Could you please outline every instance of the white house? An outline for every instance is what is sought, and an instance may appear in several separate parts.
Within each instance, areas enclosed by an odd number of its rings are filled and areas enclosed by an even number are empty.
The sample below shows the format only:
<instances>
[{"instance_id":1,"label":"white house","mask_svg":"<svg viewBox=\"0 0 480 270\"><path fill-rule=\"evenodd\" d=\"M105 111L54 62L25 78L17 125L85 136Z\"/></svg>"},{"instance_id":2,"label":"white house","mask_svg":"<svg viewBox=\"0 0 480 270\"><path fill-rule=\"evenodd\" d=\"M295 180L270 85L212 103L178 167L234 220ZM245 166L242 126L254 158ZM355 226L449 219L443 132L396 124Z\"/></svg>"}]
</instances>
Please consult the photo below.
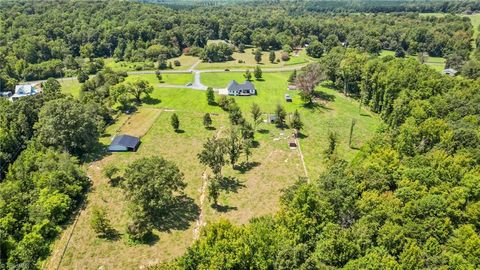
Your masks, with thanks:
<instances>
[{"instance_id":1,"label":"white house","mask_svg":"<svg viewBox=\"0 0 480 270\"><path fill-rule=\"evenodd\" d=\"M245 81L244 83L240 84L234 80L232 80L228 85L227 87L228 95L239 96L245 96L256 95L256 90L253 84L249 81Z\"/></svg>"},{"instance_id":2,"label":"white house","mask_svg":"<svg viewBox=\"0 0 480 270\"><path fill-rule=\"evenodd\" d=\"M16 85L15 89L15 93L9 98L13 101L20 98L27 96L35 95L41 92L41 88L37 85L27 84L22 84L20 85Z\"/></svg>"}]
</instances>

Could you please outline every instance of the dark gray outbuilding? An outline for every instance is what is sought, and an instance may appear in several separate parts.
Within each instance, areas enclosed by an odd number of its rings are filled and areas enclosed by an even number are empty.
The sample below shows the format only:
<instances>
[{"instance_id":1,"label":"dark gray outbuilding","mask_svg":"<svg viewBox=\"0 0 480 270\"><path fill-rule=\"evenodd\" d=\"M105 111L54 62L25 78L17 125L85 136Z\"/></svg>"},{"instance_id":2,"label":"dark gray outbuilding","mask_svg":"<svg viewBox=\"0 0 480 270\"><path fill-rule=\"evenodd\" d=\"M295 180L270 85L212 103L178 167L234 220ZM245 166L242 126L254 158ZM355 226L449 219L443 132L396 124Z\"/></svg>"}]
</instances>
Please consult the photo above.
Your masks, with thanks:
<instances>
[{"instance_id":1,"label":"dark gray outbuilding","mask_svg":"<svg viewBox=\"0 0 480 270\"><path fill-rule=\"evenodd\" d=\"M107 150L110 152L119 152L136 151L140 143L140 139L137 137L132 136L128 135L117 135L113 140Z\"/></svg>"}]
</instances>

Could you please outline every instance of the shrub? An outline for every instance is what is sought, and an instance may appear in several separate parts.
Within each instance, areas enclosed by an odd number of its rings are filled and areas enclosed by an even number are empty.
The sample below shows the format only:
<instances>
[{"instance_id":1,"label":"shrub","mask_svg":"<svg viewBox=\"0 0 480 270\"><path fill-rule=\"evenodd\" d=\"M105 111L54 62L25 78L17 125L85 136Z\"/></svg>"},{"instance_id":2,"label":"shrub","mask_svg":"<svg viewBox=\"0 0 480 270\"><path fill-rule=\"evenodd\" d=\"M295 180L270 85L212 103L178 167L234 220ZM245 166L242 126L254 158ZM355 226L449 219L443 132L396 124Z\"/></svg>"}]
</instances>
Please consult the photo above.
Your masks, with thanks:
<instances>
[{"instance_id":1,"label":"shrub","mask_svg":"<svg viewBox=\"0 0 480 270\"><path fill-rule=\"evenodd\" d=\"M281 59L282 61L286 61L290 60L290 56L288 52L282 52L281 55Z\"/></svg>"}]
</instances>

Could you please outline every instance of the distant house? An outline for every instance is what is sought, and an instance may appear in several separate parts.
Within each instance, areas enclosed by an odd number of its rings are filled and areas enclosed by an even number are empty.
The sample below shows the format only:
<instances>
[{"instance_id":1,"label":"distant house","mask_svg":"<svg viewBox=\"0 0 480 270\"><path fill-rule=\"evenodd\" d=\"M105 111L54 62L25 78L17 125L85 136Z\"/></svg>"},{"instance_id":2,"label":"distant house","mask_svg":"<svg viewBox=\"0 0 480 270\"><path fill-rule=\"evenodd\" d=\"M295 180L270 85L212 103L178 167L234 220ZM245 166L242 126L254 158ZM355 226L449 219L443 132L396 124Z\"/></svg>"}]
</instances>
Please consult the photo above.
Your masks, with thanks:
<instances>
[{"instance_id":1,"label":"distant house","mask_svg":"<svg viewBox=\"0 0 480 270\"><path fill-rule=\"evenodd\" d=\"M7 92L0 92L0 97L9 98L13 95L12 94L10 91L5 91Z\"/></svg>"},{"instance_id":2,"label":"distant house","mask_svg":"<svg viewBox=\"0 0 480 270\"><path fill-rule=\"evenodd\" d=\"M244 83L240 84L234 80L232 80L228 85L227 87L228 95L237 96L245 96L256 95L256 90L253 84L249 81L245 81Z\"/></svg>"},{"instance_id":3,"label":"distant house","mask_svg":"<svg viewBox=\"0 0 480 270\"><path fill-rule=\"evenodd\" d=\"M27 96L30 96L35 95L41 92L41 89L39 85L25 84L19 84L21 85L16 85L14 94L9 98L13 101L14 101L17 99Z\"/></svg>"},{"instance_id":4,"label":"distant house","mask_svg":"<svg viewBox=\"0 0 480 270\"><path fill-rule=\"evenodd\" d=\"M450 68L446 68L448 69L444 69L442 72L442 74L453 76L455 76L456 75L458 71L454 69Z\"/></svg>"},{"instance_id":5,"label":"distant house","mask_svg":"<svg viewBox=\"0 0 480 270\"><path fill-rule=\"evenodd\" d=\"M128 135L116 135L107 150L110 152L121 152L136 151L140 143L140 139L137 137L132 136Z\"/></svg>"},{"instance_id":6,"label":"distant house","mask_svg":"<svg viewBox=\"0 0 480 270\"><path fill-rule=\"evenodd\" d=\"M290 95L289 94L285 94L285 101L288 102L292 102L292 99Z\"/></svg>"}]
</instances>

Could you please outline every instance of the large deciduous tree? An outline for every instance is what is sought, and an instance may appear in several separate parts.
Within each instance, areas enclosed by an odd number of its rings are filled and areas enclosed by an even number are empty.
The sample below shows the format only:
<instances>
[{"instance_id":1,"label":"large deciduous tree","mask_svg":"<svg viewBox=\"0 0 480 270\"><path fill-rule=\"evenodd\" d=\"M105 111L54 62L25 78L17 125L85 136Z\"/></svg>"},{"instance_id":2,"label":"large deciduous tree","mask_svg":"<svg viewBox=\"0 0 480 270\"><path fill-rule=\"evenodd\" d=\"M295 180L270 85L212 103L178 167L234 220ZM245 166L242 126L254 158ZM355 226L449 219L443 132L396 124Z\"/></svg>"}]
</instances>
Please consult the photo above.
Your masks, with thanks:
<instances>
[{"instance_id":1,"label":"large deciduous tree","mask_svg":"<svg viewBox=\"0 0 480 270\"><path fill-rule=\"evenodd\" d=\"M170 207L176 203L176 198L183 193L183 191L186 186L183 175L174 163L159 156L147 157L139 159L128 165L125 171L122 186L125 192L126 197L131 203L131 210L133 218L133 223L130 227L133 232L137 229L142 230L142 228L133 228L138 226L142 227L151 225L161 223L161 219L170 213Z\"/></svg>"},{"instance_id":2,"label":"large deciduous tree","mask_svg":"<svg viewBox=\"0 0 480 270\"><path fill-rule=\"evenodd\" d=\"M302 69L302 70L296 77L296 84L300 91L301 98L305 103L310 104L312 103L315 95L315 89L318 85L323 78L324 80L324 75L320 65L316 63L317 64L311 64Z\"/></svg>"},{"instance_id":3,"label":"large deciduous tree","mask_svg":"<svg viewBox=\"0 0 480 270\"><path fill-rule=\"evenodd\" d=\"M136 102L140 104L141 100L142 95L147 95L147 96L153 92L153 88L148 81L141 79L143 80L137 80L131 83L127 83L127 89L130 94L134 97Z\"/></svg>"},{"instance_id":4,"label":"large deciduous tree","mask_svg":"<svg viewBox=\"0 0 480 270\"><path fill-rule=\"evenodd\" d=\"M75 155L80 156L93 150L96 146L103 120L99 115L88 106L80 103L70 98L52 100L44 105L39 114L39 120L35 125L38 141L46 146L51 146L58 149L63 150Z\"/></svg>"},{"instance_id":5,"label":"large deciduous tree","mask_svg":"<svg viewBox=\"0 0 480 270\"><path fill-rule=\"evenodd\" d=\"M220 174L222 170L222 168L226 163L225 155L227 151L226 145L224 140L213 137L214 138L208 138L204 144L203 149L197 156L200 162L201 163L209 167L215 175Z\"/></svg>"}]
</instances>

